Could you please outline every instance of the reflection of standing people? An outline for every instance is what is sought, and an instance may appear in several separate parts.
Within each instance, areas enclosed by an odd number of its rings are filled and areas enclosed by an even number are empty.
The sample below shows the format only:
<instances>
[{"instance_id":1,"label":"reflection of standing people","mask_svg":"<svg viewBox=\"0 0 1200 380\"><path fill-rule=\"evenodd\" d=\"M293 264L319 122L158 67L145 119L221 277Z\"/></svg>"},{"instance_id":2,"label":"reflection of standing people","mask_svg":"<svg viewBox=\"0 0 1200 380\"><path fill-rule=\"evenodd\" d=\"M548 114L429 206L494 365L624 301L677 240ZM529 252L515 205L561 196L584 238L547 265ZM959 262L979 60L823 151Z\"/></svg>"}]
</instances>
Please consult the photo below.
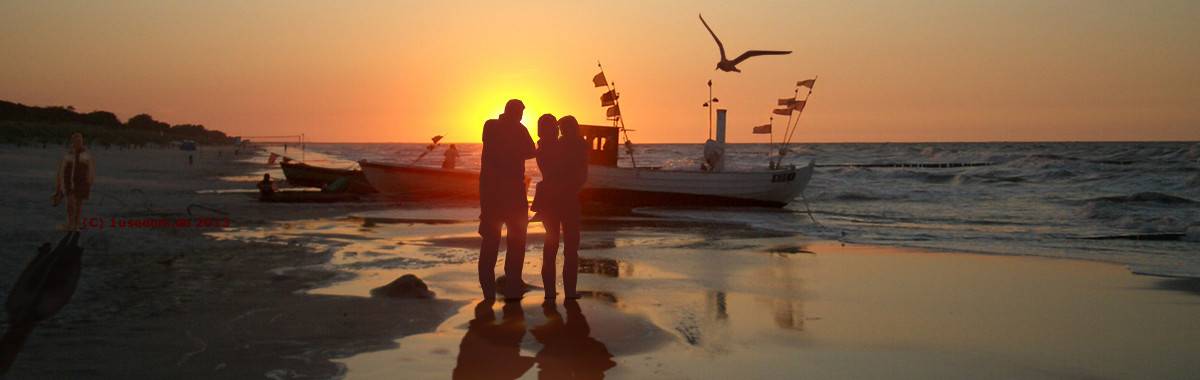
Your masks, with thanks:
<instances>
[{"instance_id":1,"label":"reflection of standing people","mask_svg":"<svg viewBox=\"0 0 1200 380\"><path fill-rule=\"evenodd\" d=\"M459 152L454 144L451 144L444 154L444 159L442 165L442 169L456 169L456 162L459 156Z\"/></svg>"},{"instance_id":2,"label":"reflection of standing people","mask_svg":"<svg viewBox=\"0 0 1200 380\"><path fill-rule=\"evenodd\" d=\"M468 329L460 344L456 366L452 373L452 379L516 379L529 370L534 364L534 359L521 354L520 344L525 334L525 317L519 302L509 302L504 305L502 319L498 325L492 309L494 302L485 300L476 305L474 312L474 319L468 323Z\"/></svg>"},{"instance_id":3,"label":"reflection of standing people","mask_svg":"<svg viewBox=\"0 0 1200 380\"><path fill-rule=\"evenodd\" d=\"M504 113L496 119L488 120L484 125L482 137L483 145L480 175L480 206L481 210L479 232L482 238L480 257L478 265L479 279L485 299L493 299L496 293L495 272L502 227L508 228L505 270L506 283L503 290L505 298L521 298L524 286L521 275L525 251L528 207L526 197L524 177L524 161L534 157L535 149L528 131L521 122L524 106L520 100L512 99L506 104Z\"/></svg>"},{"instance_id":4,"label":"reflection of standing people","mask_svg":"<svg viewBox=\"0 0 1200 380\"><path fill-rule=\"evenodd\" d=\"M565 297L569 299L578 298L576 286L578 274L578 252L580 240L580 229L581 209L579 193L586 182L588 174L587 160L588 144L580 135L578 121L572 116L566 116L558 121L561 136L555 146L552 164L551 188L555 194L548 203L544 224L546 228L543 256L543 285L546 290L547 299L555 296L555 264L560 236L563 242L564 250L563 280Z\"/></svg>"},{"instance_id":5,"label":"reflection of standing people","mask_svg":"<svg viewBox=\"0 0 1200 380\"><path fill-rule=\"evenodd\" d=\"M90 190L95 178L95 164L93 158L87 151L83 141L82 133L75 133L70 136L69 150L62 160L57 171L56 190L53 199L55 206L65 197L67 212L67 223L63 225L64 229L71 230L77 230L81 228L81 208L83 201L89 198Z\"/></svg>"},{"instance_id":6,"label":"reflection of standing people","mask_svg":"<svg viewBox=\"0 0 1200 380\"><path fill-rule=\"evenodd\" d=\"M542 305L543 312L547 320L545 324L531 329L532 334L538 342L543 344L543 348L535 357L539 370L538 379L603 379L605 371L616 366L615 362L611 360L613 356L602 342L590 337L590 327L576 300L568 300L563 303L568 315L565 321L554 303L548 302Z\"/></svg>"}]
</instances>

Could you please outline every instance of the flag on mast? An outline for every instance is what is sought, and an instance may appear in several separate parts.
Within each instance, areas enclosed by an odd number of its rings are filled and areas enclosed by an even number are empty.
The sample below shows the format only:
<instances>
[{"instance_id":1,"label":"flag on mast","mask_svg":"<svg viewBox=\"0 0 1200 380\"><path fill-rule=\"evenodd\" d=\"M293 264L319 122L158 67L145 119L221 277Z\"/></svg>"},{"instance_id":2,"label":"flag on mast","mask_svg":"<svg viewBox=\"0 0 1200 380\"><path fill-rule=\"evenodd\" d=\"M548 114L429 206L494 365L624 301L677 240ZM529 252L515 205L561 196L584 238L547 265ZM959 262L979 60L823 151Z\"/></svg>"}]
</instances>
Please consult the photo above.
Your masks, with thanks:
<instances>
[{"instance_id":1,"label":"flag on mast","mask_svg":"<svg viewBox=\"0 0 1200 380\"><path fill-rule=\"evenodd\" d=\"M806 80L800 81L798 81L796 85L798 87L806 87L810 89L811 90L815 84L815 78L813 79Z\"/></svg>"},{"instance_id":2,"label":"flag on mast","mask_svg":"<svg viewBox=\"0 0 1200 380\"><path fill-rule=\"evenodd\" d=\"M788 108L776 109L773 110L772 113L777 115L790 116L793 109L793 108L789 107Z\"/></svg>"},{"instance_id":3,"label":"flag on mast","mask_svg":"<svg viewBox=\"0 0 1200 380\"><path fill-rule=\"evenodd\" d=\"M603 94L600 99L602 103L602 107L613 106L618 97L615 90L610 90Z\"/></svg>"},{"instance_id":4,"label":"flag on mast","mask_svg":"<svg viewBox=\"0 0 1200 380\"><path fill-rule=\"evenodd\" d=\"M615 105L609 108L608 108L606 112L606 116L609 118L618 118L620 117L620 113L619 106Z\"/></svg>"},{"instance_id":5,"label":"flag on mast","mask_svg":"<svg viewBox=\"0 0 1200 380\"><path fill-rule=\"evenodd\" d=\"M791 105L800 100L798 100L794 98L779 98L778 101L777 105L782 106L791 106Z\"/></svg>"},{"instance_id":6,"label":"flag on mast","mask_svg":"<svg viewBox=\"0 0 1200 380\"><path fill-rule=\"evenodd\" d=\"M806 104L806 100L795 100L790 106L790 108L799 112L802 112Z\"/></svg>"},{"instance_id":7,"label":"flag on mast","mask_svg":"<svg viewBox=\"0 0 1200 380\"><path fill-rule=\"evenodd\" d=\"M609 84L603 72L600 72L593 77L593 82L595 87L605 87Z\"/></svg>"},{"instance_id":8,"label":"flag on mast","mask_svg":"<svg viewBox=\"0 0 1200 380\"><path fill-rule=\"evenodd\" d=\"M752 128L752 133L755 134L768 134L772 133L772 125L770 124L763 124L765 125L756 126Z\"/></svg>"}]
</instances>

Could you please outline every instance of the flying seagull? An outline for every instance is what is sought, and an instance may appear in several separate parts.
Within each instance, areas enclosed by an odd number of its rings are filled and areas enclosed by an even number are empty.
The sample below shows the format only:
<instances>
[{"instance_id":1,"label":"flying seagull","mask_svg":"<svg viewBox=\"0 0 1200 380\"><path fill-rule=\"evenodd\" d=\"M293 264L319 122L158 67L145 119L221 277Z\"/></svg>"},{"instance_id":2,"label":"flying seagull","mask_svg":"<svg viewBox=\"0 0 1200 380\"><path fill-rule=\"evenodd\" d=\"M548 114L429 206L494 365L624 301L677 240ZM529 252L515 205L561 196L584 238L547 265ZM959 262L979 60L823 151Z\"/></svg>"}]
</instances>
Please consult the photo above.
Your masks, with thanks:
<instances>
[{"instance_id":1,"label":"flying seagull","mask_svg":"<svg viewBox=\"0 0 1200 380\"><path fill-rule=\"evenodd\" d=\"M715 68L727 72L742 72L735 66L751 57L763 55L783 55L790 54L791 51L750 50L743 53L733 60L727 60L726 53L723 44L712 30L707 24L700 14L700 19L704 25L716 42L721 53L720 61Z\"/></svg>"}]
</instances>

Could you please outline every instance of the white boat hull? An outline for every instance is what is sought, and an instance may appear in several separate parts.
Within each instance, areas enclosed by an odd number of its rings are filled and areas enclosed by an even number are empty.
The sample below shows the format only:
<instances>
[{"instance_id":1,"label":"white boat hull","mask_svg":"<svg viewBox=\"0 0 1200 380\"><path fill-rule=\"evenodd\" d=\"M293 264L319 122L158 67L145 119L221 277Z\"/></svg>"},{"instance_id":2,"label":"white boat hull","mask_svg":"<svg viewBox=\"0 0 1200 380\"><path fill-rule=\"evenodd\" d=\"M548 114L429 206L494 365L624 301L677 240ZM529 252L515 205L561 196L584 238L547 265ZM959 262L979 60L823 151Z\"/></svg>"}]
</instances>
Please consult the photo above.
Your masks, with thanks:
<instances>
[{"instance_id":1,"label":"white boat hull","mask_svg":"<svg viewBox=\"0 0 1200 380\"><path fill-rule=\"evenodd\" d=\"M589 177L583 191L584 200L631 207L652 206L738 206L783 207L801 194L811 179L815 165L811 161L807 166L769 171L733 172L680 171L645 168L623 168L595 165L589 166Z\"/></svg>"}]
</instances>

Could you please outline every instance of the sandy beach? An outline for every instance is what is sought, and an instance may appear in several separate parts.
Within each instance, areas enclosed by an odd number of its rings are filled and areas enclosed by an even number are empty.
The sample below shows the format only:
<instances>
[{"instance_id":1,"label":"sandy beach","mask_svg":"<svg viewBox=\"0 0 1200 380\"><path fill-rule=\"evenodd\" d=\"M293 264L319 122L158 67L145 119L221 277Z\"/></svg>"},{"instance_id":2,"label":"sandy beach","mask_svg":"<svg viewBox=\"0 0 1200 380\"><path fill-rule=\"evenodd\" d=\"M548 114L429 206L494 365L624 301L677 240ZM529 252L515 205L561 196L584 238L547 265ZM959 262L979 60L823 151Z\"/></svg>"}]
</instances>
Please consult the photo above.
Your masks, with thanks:
<instances>
[{"instance_id":1,"label":"sandy beach","mask_svg":"<svg viewBox=\"0 0 1200 380\"><path fill-rule=\"evenodd\" d=\"M441 378L502 368L514 378L554 377L564 367L612 378L965 378L1188 378L1199 371L1200 282L1137 276L1116 264L1041 258L967 254L841 243L729 224L700 223L635 216L586 219L580 285L586 296L574 311L561 301L544 308L540 290L532 290L518 306L499 303L481 306L474 272L478 241L474 221L477 211L468 205L435 206L381 201L318 205L260 204L247 194L215 190L251 189L253 178L269 169L263 156L207 148L189 168L185 152L174 150L96 151L99 181L85 214L111 221L141 218L227 218L229 227L85 229L84 271L73 303L36 329L8 377L13 379L148 377L199 378ZM4 227L0 290L4 292L40 243L57 239L62 210L47 205L58 150L2 147ZM371 298L368 291L410 272L423 279L437 295L432 301ZM524 280L539 286L541 227L532 225ZM493 327L509 334L507 340L487 339ZM470 323L492 311L496 323ZM580 349L553 353L562 344Z\"/></svg>"}]
</instances>

